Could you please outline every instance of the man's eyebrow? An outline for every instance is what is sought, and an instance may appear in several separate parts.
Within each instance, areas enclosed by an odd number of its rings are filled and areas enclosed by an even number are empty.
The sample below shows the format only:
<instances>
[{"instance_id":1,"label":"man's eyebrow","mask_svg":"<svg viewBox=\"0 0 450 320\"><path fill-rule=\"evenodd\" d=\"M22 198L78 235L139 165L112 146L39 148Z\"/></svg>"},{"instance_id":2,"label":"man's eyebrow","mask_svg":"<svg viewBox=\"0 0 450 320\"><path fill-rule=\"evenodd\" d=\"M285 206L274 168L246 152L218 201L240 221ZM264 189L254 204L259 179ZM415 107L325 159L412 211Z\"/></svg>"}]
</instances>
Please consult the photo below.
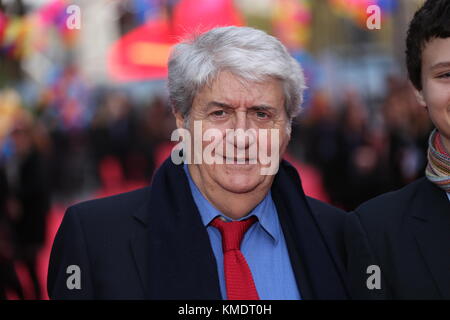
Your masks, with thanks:
<instances>
[{"instance_id":1,"label":"man's eyebrow","mask_svg":"<svg viewBox=\"0 0 450 320\"><path fill-rule=\"evenodd\" d=\"M215 101L211 101L207 104L207 108L209 109L215 107L228 108L226 109L231 108L232 108L232 106L226 103Z\"/></svg>"},{"instance_id":2,"label":"man's eyebrow","mask_svg":"<svg viewBox=\"0 0 450 320\"><path fill-rule=\"evenodd\" d=\"M276 110L277 109L269 105L256 105L249 108L256 111L272 111L272 112Z\"/></svg>"},{"instance_id":3,"label":"man's eyebrow","mask_svg":"<svg viewBox=\"0 0 450 320\"><path fill-rule=\"evenodd\" d=\"M450 61L444 61L446 62L441 62L437 63L430 67L431 70L433 70L441 68L450 67Z\"/></svg>"},{"instance_id":4,"label":"man's eyebrow","mask_svg":"<svg viewBox=\"0 0 450 320\"><path fill-rule=\"evenodd\" d=\"M233 106L229 104L221 102L215 101L210 101L207 105L207 109L209 109L215 107L219 107L227 109L233 109ZM269 105L260 104L262 105L255 105L248 108L249 109L256 111L268 111L273 112L277 109Z\"/></svg>"}]
</instances>

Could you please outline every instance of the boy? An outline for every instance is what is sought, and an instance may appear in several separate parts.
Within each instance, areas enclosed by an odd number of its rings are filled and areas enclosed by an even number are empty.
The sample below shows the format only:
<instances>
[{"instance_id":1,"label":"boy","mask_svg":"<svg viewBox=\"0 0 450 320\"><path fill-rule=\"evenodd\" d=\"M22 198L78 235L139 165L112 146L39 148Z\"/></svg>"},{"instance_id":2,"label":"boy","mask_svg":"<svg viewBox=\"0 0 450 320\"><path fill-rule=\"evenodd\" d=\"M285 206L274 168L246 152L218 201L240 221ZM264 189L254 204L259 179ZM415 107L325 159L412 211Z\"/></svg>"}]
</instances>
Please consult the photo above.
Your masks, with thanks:
<instances>
[{"instance_id":1,"label":"boy","mask_svg":"<svg viewBox=\"0 0 450 320\"><path fill-rule=\"evenodd\" d=\"M397 191L385 194L367 202L355 210L354 220L358 219L377 258L382 276L392 299L450 299L450 121L450 0L428 0L416 13L410 24L407 36L406 58L409 77L413 85L418 101L427 111L436 128L429 137L428 164L425 177L416 181Z\"/></svg>"}]
</instances>

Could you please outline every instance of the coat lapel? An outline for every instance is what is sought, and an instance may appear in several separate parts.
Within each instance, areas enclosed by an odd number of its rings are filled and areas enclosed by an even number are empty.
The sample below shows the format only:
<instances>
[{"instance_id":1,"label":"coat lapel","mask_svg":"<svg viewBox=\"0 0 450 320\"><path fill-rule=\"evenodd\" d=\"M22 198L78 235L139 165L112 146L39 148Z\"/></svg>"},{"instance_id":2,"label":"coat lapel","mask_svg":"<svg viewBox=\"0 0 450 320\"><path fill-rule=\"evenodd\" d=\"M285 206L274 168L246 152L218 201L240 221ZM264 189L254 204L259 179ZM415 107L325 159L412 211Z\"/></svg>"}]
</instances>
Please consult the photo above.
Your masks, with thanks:
<instances>
[{"instance_id":1,"label":"coat lapel","mask_svg":"<svg viewBox=\"0 0 450 320\"><path fill-rule=\"evenodd\" d=\"M437 287L443 299L450 299L450 203L445 193L426 179L424 182L418 191L410 207L411 213L411 217L412 229L421 253L427 264Z\"/></svg>"},{"instance_id":2,"label":"coat lapel","mask_svg":"<svg viewBox=\"0 0 450 320\"><path fill-rule=\"evenodd\" d=\"M149 259L148 253L150 249L149 244L150 244L150 240L148 236L148 232L147 225L140 221L135 221L135 231L131 238L131 248L135 262L141 282L144 294L143 298L148 297L149 293L149 289L148 285L150 281L150 275L148 271L151 267ZM141 207L135 215L135 217L144 216L147 208L147 205Z\"/></svg>"},{"instance_id":3,"label":"coat lapel","mask_svg":"<svg viewBox=\"0 0 450 320\"><path fill-rule=\"evenodd\" d=\"M174 165L169 158L158 171L153 181L153 187L147 204L135 214L136 222L135 233L131 241L132 248L137 267L144 287L146 297L150 299L221 299L216 263L207 232L203 225L199 214L191 195L187 179L181 166Z\"/></svg>"},{"instance_id":4,"label":"coat lapel","mask_svg":"<svg viewBox=\"0 0 450 320\"><path fill-rule=\"evenodd\" d=\"M132 251L143 286L146 299L211 299L220 300L221 296L216 263L207 232L202 223L201 218L191 194L187 179L181 166L176 166L168 159L158 171L154 179L148 202L135 213L135 232L131 240ZM272 187L272 191L294 271L301 294L304 299L344 299L348 298L345 286L327 247L301 187L301 183L296 171L283 160Z\"/></svg>"},{"instance_id":5,"label":"coat lapel","mask_svg":"<svg viewBox=\"0 0 450 320\"><path fill-rule=\"evenodd\" d=\"M272 190L291 259L294 271L301 294L304 299L348 299L348 294L342 276L339 272L336 263L333 259L315 218L303 192L300 179L295 169L285 161L283 161L273 185Z\"/></svg>"}]
</instances>

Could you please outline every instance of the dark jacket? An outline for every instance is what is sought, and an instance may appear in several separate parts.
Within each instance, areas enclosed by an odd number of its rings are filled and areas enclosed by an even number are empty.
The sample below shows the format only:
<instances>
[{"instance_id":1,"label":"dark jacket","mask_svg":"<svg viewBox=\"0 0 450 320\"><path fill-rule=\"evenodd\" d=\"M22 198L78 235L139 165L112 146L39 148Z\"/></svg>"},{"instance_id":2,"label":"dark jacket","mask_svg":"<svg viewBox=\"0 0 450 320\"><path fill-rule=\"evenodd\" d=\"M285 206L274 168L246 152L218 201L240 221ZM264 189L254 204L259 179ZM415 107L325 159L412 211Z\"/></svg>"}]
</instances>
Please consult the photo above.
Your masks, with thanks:
<instances>
[{"instance_id":1,"label":"dark jacket","mask_svg":"<svg viewBox=\"0 0 450 320\"><path fill-rule=\"evenodd\" d=\"M385 194L369 201L360 206L355 212L355 218L359 220L370 247L373 251L378 262L389 293L389 298L396 299L450 299L450 203L444 191L424 178L422 178L397 191Z\"/></svg>"},{"instance_id":2,"label":"dark jacket","mask_svg":"<svg viewBox=\"0 0 450 320\"><path fill-rule=\"evenodd\" d=\"M90 201L73 206L68 209L53 244L48 274L48 295L54 299L221 299L216 263L207 232L193 199L182 165L174 165L169 158L156 173L152 186L108 198ZM348 299L349 295L345 279L345 264L342 258L345 254L345 248L343 231L347 214L339 210L304 195L297 172L291 165L283 161L272 185L272 194L286 241L292 265L298 286L304 299ZM81 271L81 289L68 290L66 282L71 273L66 273L69 265L78 265Z\"/></svg>"}]
</instances>

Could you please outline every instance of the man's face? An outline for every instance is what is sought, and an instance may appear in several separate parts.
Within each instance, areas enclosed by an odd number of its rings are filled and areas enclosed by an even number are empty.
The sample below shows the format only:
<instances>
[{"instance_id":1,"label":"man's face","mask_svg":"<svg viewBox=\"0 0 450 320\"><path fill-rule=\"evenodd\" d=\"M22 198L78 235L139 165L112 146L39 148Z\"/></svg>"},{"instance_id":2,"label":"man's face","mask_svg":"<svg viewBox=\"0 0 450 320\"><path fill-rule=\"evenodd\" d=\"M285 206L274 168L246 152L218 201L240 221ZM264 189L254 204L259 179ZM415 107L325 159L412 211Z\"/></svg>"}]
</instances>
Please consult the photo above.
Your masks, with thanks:
<instances>
[{"instance_id":1,"label":"man's face","mask_svg":"<svg viewBox=\"0 0 450 320\"><path fill-rule=\"evenodd\" d=\"M422 90L417 93L418 99L421 104L426 107L432 121L441 134L446 149L450 151L450 38L436 38L429 41L424 48L422 55Z\"/></svg>"},{"instance_id":2,"label":"man's face","mask_svg":"<svg viewBox=\"0 0 450 320\"><path fill-rule=\"evenodd\" d=\"M195 133L195 123L201 123L202 135L212 128L218 134L214 139L202 142L202 152L208 145L220 146L211 151L216 160L222 159L223 164L216 161L207 164L204 158L201 164L190 164L191 173L196 170L198 181L209 188L221 188L234 193L244 193L252 191L258 187L269 188L274 176L261 174L261 169L271 165L261 163L257 153L263 145L270 158L272 147L282 156L289 140L288 125L288 120L284 105L284 95L281 81L270 78L261 83L247 82L228 72L221 72L211 86L206 86L200 90L194 99L189 118L189 130L193 138ZM250 134L239 142L234 136L226 134L228 129L245 131ZM271 142L271 129L277 129L280 138ZM182 128L184 119L178 113L177 118L177 126ZM260 129L266 129L267 139L262 138ZM279 157L276 157L276 167L278 168ZM237 163L238 159L246 163L242 164Z\"/></svg>"}]
</instances>

